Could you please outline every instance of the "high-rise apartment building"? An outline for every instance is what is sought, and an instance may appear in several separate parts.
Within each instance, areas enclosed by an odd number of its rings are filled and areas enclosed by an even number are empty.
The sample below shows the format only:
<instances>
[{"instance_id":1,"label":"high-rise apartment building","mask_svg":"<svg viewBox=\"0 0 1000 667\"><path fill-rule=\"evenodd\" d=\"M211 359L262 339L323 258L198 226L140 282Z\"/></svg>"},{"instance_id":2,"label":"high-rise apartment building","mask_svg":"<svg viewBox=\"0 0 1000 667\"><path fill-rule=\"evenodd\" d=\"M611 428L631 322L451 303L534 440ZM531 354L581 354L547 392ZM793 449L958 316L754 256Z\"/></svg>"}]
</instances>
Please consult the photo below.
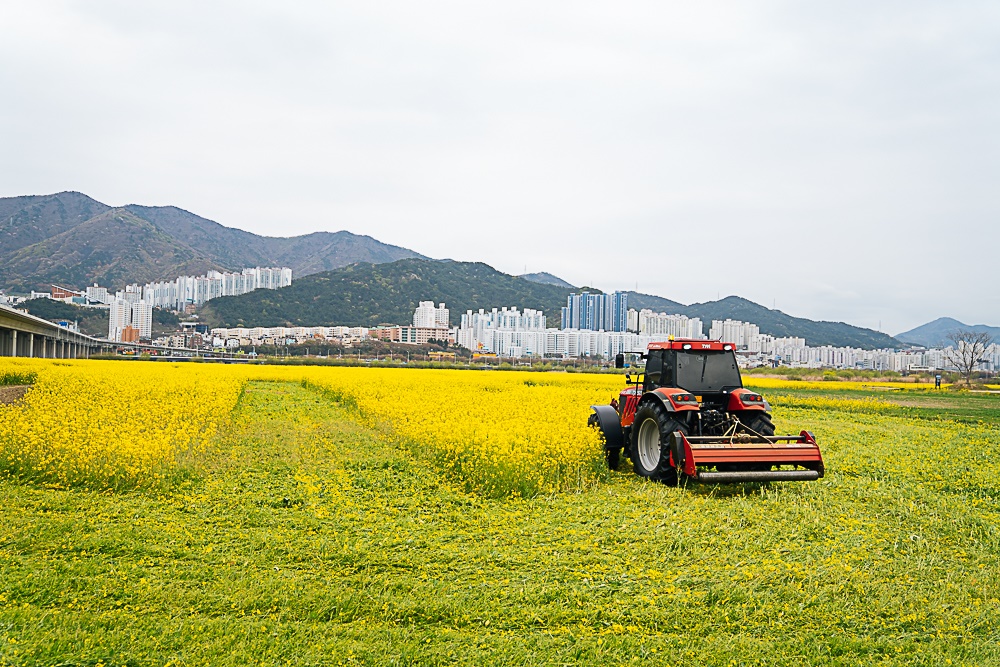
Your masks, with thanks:
<instances>
[{"instance_id":1,"label":"high-rise apartment building","mask_svg":"<svg viewBox=\"0 0 1000 667\"><path fill-rule=\"evenodd\" d=\"M109 312L109 328L108 339L117 342L122 342L127 328L131 327L138 332L138 338L150 340L152 331L152 305L142 300L130 301L125 298L115 298L110 305Z\"/></svg>"},{"instance_id":2,"label":"high-rise apartment building","mask_svg":"<svg viewBox=\"0 0 1000 667\"><path fill-rule=\"evenodd\" d=\"M579 294L571 294L567 299L567 306L561 309L561 328L596 331L626 331L628 323L627 293L618 291L611 294L593 294L586 292Z\"/></svg>"},{"instance_id":3,"label":"high-rise apartment building","mask_svg":"<svg viewBox=\"0 0 1000 667\"><path fill-rule=\"evenodd\" d=\"M700 339L704 338L702 321L698 318L690 318L686 316L677 314L655 313L648 309L643 309L637 312L633 310L629 311L629 319L632 323L628 330L636 331L641 335L659 336L664 335L679 338Z\"/></svg>"},{"instance_id":4,"label":"high-rise apartment building","mask_svg":"<svg viewBox=\"0 0 1000 667\"><path fill-rule=\"evenodd\" d=\"M109 304L111 300L107 288L101 287L96 283L92 287L88 287L86 291L87 301L94 303Z\"/></svg>"},{"instance_id":5,"label":"high-rise apartment building","mask_svg":"<svg viewBox=\"0 0 1000 667\"><path fill-rule=\"evenodd\" d=\"M540 355L545 353L546 320L543 312L527 308L523 312L515 307L501 309L494 308L490 311L480 309L477 313L470 310L461 316L461 323L456 335L456 342L461 346L474 351L494 352L507 356Z\"/></svg>"},{"instance_id":6,"label":"high-rise apartment building","mask_svg":"<svg viewBox=\"0 0 1000 667\"><path fill-rule=\"evenodd\" d=\"M753 340L760 336L760 331L758 325L735 320L727 319L723 321L717 320L713 320L709 334L709 338L713 340L718 340L735 344L740 349L747 349Z\"/></svg>"},{"instance_id":7,"label":"high-rise apartment building","mask_svg":"<svg viewBox=\"0 0 1000 667\"><path fill-rule=\"evenodd\" d=\"M433 301L421 301L415 310L413 318L413 326L425 328L449 328L450 324L450 314L444 303L440 303L436 308Z\"/></svg>"},{"instance_id":8,"label":"high-rise apartment building","mask_svg":"<svg viewBox=\"0 0 1000 667\"><path fill-rule=\"evenodd\" d=\"M122 330L131 324L131 305L127 300L116 298L110 303L109 314L109 328L108 339L114 341L121 341Z\"/></svg>"},{"instance_id":9,"label":"high-rise apartment building","mask_svg":"<svg viewBox=\"0 0 1000 667\"><path fill-rule=\"evenodd\" d=\"M151 339L153 306L145 301L139 301L132 304L132 313L131 322L132 326L138 329L140 339L146 340Z\"/></svg>"}]
</instances>

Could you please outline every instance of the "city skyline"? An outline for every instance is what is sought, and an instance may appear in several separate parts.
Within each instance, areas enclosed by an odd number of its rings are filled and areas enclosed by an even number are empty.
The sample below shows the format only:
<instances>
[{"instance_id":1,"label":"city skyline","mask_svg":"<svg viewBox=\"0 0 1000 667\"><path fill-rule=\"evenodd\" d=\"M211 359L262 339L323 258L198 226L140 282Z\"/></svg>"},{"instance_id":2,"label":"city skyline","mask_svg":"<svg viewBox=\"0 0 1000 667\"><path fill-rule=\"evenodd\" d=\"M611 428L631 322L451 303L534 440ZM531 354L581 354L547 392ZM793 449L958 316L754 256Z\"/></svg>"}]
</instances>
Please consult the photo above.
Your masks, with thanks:
<instances>
[{"instance_id":1,"label":"city skyline","mask_svg":"<svg viewBox=\"0 0 1000 667\"><path fill-rule=\"evenodd\" d=\"M213 297L245 293L259 288L276 289L291 284L291 270L287 268L265 268L258 267L238 272L211 271L201 277L181 276L174 281L163 281L142 285L130 284L113 296L96 283L86 288L85 292L54 285L51 294L33 292L31 298L44 296L75 303L113 304L122 299L131 303L141 302L149 307L135 323L142 339L148 339L153 306L181 312L184 308L202 304ZM567 298L567 305L561 308L560 329L605 332L629 332L643 336L667 334L680 338L704 338L702 320L677 313L659 312L646 308L628 308L628 293L617 292L610 294L592 293L585 290L579 294L571 293ZM449 326L449 310L443 302L420 301L413 314L411 328L415 331ZM124 329L137 317L129 312L111 317L108 339L120 340ZM741 343L744 335L740 329L715 329L722 321L713 319L709 338ZM877 349L904 349L927 346L910 341L898 347ZM751 324L754 330L749 336L775 339L768 334L761 334L757 325ZM319 327L342 326L328 323L306 325ZM725 323L743 324L740 320L725 319ZM407 333L427 339L428 333ZM527 310L543 318L541 311ZM729 331L737 331L737 336L727 335ZM828 343L819 347L837 347ZM181 289L182 281L189 289ZM841 349L870 349L847 347Z\"/></svg>"},{"instance_id":2,"label":"city skyline","mask_svg":"<svg viewBox=\"0 0 1000 667\"><path fill-rule=\"evenodd\" d=\"M642 352L651 343L672 340L716 340L733 344L742 367L772 366L889 371L901 373L953 369L952 346L936 347L910 346L906 348L869 350L847 346L811 345L802 337L762 334L756 324L732 319L712 320L708 336L704 335L701 320L681 315L631 309L627 313L628 329L621 331L548 327L543 311L513 306L465 311L454 328L450 328L449 311L444 303L422 300L414 311L413 324L372 327L325 326L269 327L220 327L211 329L212 347L227 349L260 345L275 345L300 343L318 338L335 341L348 347L372 339L414 344L445 340L472 352L493 354L506 358L544 357L613 359L617 354ZM979 367L991 373L1000 368L1000 344L994 342L985 348ZM567 322L565 306L562 324Z\"/></svg>"}]
</instances>

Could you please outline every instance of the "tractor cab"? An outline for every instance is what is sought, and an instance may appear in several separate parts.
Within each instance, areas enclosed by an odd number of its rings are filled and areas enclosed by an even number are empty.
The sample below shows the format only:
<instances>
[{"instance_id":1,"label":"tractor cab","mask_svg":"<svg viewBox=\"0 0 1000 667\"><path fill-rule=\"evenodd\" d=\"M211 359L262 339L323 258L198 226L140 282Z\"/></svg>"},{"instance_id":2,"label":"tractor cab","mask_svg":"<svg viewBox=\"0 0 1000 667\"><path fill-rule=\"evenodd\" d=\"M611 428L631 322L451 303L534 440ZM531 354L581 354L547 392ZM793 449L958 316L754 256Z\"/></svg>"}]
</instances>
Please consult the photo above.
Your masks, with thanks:
<instances>
[{"instance_id":1,"label":"tractor cab","mask_svg":"<svg viewBox=\"0 0 1000 667\"><path fill-rule=\"evenodd\" d=\"M716 341L694 340L674 340L651 343L645 355L647 361L640 395L659 395L668 399L668 407L694 410L694 405L676 405L676 396L692 397L698 413L685 415L683 421L690 431L699 435L725 433L733 424L733 416L742 416L747 421L745 410L766 410L766 404L744 405L739 399L743 397L750 398L760 395L744 389L733 344Z\"/></svg>"},{"instance_id":2,"label":"tractor cab","mask_svg":"<svg viewBox=\"0 0 1000 667\"><path fill-rule=\"evenodd\" d=\"M714 342L694 342L673 341L665 343L653 343L649 345L644 382L644 392L662 387L683 389L696 394L712 394L743 387L742 381L732 345Z\"/></svg>"}]
</instances>

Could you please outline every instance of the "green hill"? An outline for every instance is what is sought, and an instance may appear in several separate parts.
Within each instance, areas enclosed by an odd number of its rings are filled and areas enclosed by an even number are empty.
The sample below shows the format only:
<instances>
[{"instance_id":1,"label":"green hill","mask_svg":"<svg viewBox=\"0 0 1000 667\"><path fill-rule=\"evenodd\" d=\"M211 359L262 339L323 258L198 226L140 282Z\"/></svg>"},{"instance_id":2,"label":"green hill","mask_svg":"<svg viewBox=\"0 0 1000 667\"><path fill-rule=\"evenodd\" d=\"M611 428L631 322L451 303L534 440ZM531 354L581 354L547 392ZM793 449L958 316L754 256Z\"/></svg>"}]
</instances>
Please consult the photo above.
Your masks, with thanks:
<instances>
[{"instance_id":1,"label":"green hill","mask_svg":"<svg viewBox=\"0 0 1000 667\"><path fill-rule=\"evenodd\" d=\"M72 192L65 192L54 195L28 196L0 198L0 257L4 256L67 231L93 217L109 211L110 207L80 193Z\"/></svg>"},{"instance_id":2,"label":"green hill","mask_svg":"<svg viewBox=\"0 0 1000 667\"><path fill-rule=\"evenodd\" d=\"M355 263L384 263L410 257L425 258L411 250L383 243L369 236L353 234L345 231L332 232L316 232L296 237L265 237L225 226L176 207L152 207L128 205L129 210L152 223L166 234L200 249L221 265L234 269L255 266L289 266L296 277L334 269Z\"/></svg>"},{"instance_id":3,"label":"green hill","mask_svg":"<svg viewBox=\"0 0 1000 667\"><path fill-rule=\"evenodd\" d=\"M56 235L7 253L0 265L0 284L11 285L23 290L56 284L80 290L97 280L107 285L123 285L130 282L142 283L173 275L192 274L196 275L219 266L214 260L195 248L179 242L150 223L127 210L118 208L108 210L73 226Z\"/></svg>"},{"instance_id":4,"label":"green hill","mask_svg":"<svg viewBox=\"0 0 1000 667\"><path fill-rule=\"evenodd\" d=\"M299 326L320 325L373 326L383 323L400 324L410 323L419 301L444 302L450 310L452 323L456 325L465 311L510 306L543 310L551 323L558 326L559 312L571 290L556 286L537 283L499 272L484 263L405 259L386 264L358 264L305 277L280 290L259 290L245 295L213 299L203 308L202 318L213 326Z\"/></svg>"},{"instance_id":5,"label":"green hill","mask_svg":"<svg viewBox=\"0 0 1000 667\"><path fill-rule=\"evenodd\" d=\"M557 286L572 289L576 289L573 285L562 279L550 273L544 272L538 272L532 273L521 274L519 277L532 282Z\"/></svg>"}]
</instances>

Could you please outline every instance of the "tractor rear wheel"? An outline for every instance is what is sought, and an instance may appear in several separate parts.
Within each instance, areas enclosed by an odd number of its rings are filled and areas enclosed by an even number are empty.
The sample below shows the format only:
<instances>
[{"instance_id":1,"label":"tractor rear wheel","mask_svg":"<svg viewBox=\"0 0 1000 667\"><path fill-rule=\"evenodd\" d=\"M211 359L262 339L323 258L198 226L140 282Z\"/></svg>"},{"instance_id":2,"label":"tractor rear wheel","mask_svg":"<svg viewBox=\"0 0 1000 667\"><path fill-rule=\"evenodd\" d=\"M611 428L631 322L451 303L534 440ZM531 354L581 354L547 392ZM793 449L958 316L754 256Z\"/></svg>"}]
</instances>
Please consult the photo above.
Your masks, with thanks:
<instances>
[{"instance_id":1,"label":"tractor rear wheel","mask_svg":"<svg viewBox=\"0 0 1000 667\"><path fill-rule=\"evenodd\" d=\"M676 486L678 482L677 469L671 464L669 450L669 435L674 432L687 433L686 428L679 422L658 402L651 402L639 407L631 431L630 455L635 473L642 477L663 482L671 486Z\"/></svg>"}]
</instances>

